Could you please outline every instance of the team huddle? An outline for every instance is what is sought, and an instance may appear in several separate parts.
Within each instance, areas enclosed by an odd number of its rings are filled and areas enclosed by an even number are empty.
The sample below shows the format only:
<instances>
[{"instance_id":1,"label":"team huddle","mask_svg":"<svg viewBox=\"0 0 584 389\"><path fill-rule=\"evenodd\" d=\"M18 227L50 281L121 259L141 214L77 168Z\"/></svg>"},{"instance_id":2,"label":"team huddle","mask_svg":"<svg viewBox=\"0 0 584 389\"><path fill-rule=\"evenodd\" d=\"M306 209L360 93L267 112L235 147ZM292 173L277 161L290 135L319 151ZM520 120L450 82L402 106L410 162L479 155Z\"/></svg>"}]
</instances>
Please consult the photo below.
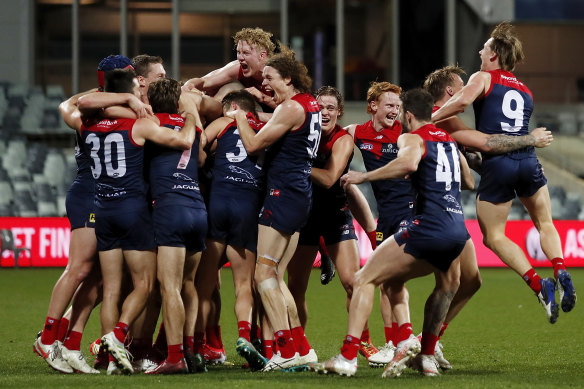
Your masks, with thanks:
<instances>
[{"instance_id":1,"label":"team huddle","mask_svg":"<svg viewBox=\"0 0 584 389\"><path fill-rule=\"evenodd\" d=\"M384 367L382 377L397 377L408 367L430 377L453 367L444 356L440 337L482 284L474 246L465 226L460 190L475 188L474 169L482 176L477 189L477 213L485 244L526 281L544 308L548 322L555 323L560 313L572 311L577 295L565 266L559 236L553 224L547 183L534 147L547 147L554 139L546 128L527 130L534 103L530 90L511 73L523 58L522 46L509 23L497 25L479 53L482 66L464 86L461 67L447 66L428 74L422 87L406 91L390 82L372 82L367 94L368 122L341 127L337 122L343 113L344 97L333 86L324 86L313 92L308 70L287 47L272 40L272 34L259 28L244 28L233 36L238 58L210 74L181 83L166 76L161 57L110 55L98 64L98 88L79 94L61 103L60 112L67 125L76 131L78 174L67 195L67 213L72 229L68 265L53 289L45 324L32 349L54 369L64 373L109 374L180 374L204 372L208 364L224 364L226 357L219 324L221 305L218 271L229 261L235 288L235 307L239 336L235 349L251 371L312 371L352 376L357 372L357 357L360 352L372 367ZM339 354L321 363L304 330L309 316L305 296L313 264L318 252L331 260L347 295L348 329ZM505 225L515 195L523 203L540 234L541 248L553 265L554 278L542 278L534 271L522 250L505 235ZM426 302L422 334L414 335L410 319L407 280L434 273L436 285ZM100 303L101 336L90 346L96 362L90 367L80 349L83 331L93 308ZM377 349L371 342L368 321L378 286L386 343ZM353 218L364 228L374 251L361 269ZM371 182L379 216L377 222L357 184ZM468 128L456 115L473 102L477 130ZM366 172L349 171L355 145L362 154ZM163 322L153 343L160 314Z\"/></svg>"}]
</instances>

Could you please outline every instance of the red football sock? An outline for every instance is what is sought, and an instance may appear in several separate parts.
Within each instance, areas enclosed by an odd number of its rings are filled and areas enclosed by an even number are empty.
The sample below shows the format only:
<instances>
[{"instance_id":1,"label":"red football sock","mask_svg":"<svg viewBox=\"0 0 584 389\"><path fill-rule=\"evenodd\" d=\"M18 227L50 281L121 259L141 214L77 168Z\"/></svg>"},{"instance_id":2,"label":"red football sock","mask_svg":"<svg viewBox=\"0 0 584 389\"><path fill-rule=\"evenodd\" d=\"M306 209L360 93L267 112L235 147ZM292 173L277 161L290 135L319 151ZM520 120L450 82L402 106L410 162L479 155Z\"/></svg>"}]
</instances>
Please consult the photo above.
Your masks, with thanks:
<instances>
[{"instance_id":1,"label":"red football sock","mask_svg":"<svg viewBox=\"0 0 584 389\"><path fill-rule=\"evenodd\" d=\"M251 329L251 323L247 321L239 321L238 323L238 327L239 337L245 338L248 341L250 341Z\"/></svg>"},{"instance_id":2,"label":"red football sock","mask_svg":"<svg viewBox=\"0 0 584 389\"><path fill-rule=\"evenodd\" d=\"M439 338L440 337L429 332L423 332L422 334L421 347L421 353L425 355L434 355L434 352L436 344Z\"/></svg>"},{"instance_id":3,"label":"red football sock","mask_svg":"<svg viewBox=\"0 0 584 389\"><path fill-rule=\"evenodd\" d=\"M341 352L342 356L348 360L352 360L357 357L358 352L360 344L360 339L352 336L348 334L345 339L341 348Z\"/></svg>"},{"instance_id":4,"label":"red football sock","mask_svg":"<svg viewBox=\"0 0 584 389\"><path fill-rule=\"evenodd\" d=\"M291 331L289 330L281 330L274 333L279 352L282 358L292 358L296 352L294 341L292 338Z\"/></svg>"},{"instance_id":5,"label":"red football sock","mask_svg":"<svg viewBox=\"0 0 584 389\"><path fill-rule=\"evenodd\" d=\"M558 258L553 258L551 261L554 271L554 278L557 278L557 274L559 270L566 270L566 268L563 261L564 261L563 258L557 257Z\"/></svg>"},{"instance_id":6,"label":"red football sock","mask_svg":"<svg viewBox=\"0 0 584 389\"><path fill-rule=\"evenodd\" d=\"M360 340L362 342L368 343L371 344L370 332L369 329L365 329L362 333Z\"/></svg>"},{"instance_id":7,"label":"red football sock","mask_svg":"<svg viewBox=\"0 0 584 389\"><path fill-rule=\"evenodd\" d=\"M541 290L541 285L540 283L541 277L537 274L533 268L529 270L522 276L524 280L533 291L538 295Z\"/></svg>"},{"instance_id":8,"label":"red football sock","mask_svg":"<svg viewBox=\"0 0 584 389\"><path fill-rule=\"evenodd\" d=\"M64 345L67 349L72 350L79 351L80 349L80 345L82 337L82 333L81 332L73 331L69 331L64 341Z\"/></svg>"},{"instance_id":9,"label":"red football sock","mask_svg":"<svg viewBox=\"0 0 584 389\"><path fill-rule=\"evenodd\" d=\"M264 340L263 345L263 356L267 358L268 360L272 358L273 354L273 349L274 341L270 339L271 340Z\"/></svg>"},{"instance_id":10,"label":"red football sock","mask_svg":"<svg viewBox=\"0 0 584 389\"><path fill-rule=\"evenodd\" d=\"M168 354L167 358L168 362L172 363L176 363L180 361L180 360L184 358L184 353L183 344L177 344L175 345L169 345L168 348Z\"/></svg>"},{"instance_id":11,"label":"red football sock","mask_svg":"<svg viewBox=\"0 0 584 389\"><path fill-rule=\"evenodd\" d=\"M52 318L47 316L41 336L41 343L46 345L50 345L54 343L57 339L58 330L59 324L59 319Z\"/></svg>"},{"instance_id":12,"label":"red football sock","mask_svg":"<svg viewBox=\"0 0 584 389\"><path fill-rule=\"evenodd\" d=\"M392 331L392 327L385 327L384 325L385 342L387 343L392 340L392 335L393 335Z\"/></svg>"},{"instance_id":13,"label":"red football sock","mask_svg":"<svg viewBox=\"0 0 584 389\"><path fill-rule=\"evenodd\" d=\"M329 255L328 250L326 246L326 244L324 240L324 237L320 236L319 241L319 251L321 254L322 255Z\"/></svg>"},{"instance_id":14,"label":"red football sock","mask_svg":"<svg viewBox=\"0 0 584 389\"><path fill-rule=\"evenodd\" d=\"M184 351L189 351L194 352L194 336L185 336L184 335L183 340Z\"/></svg>"},{"instance_id":15,"label":"red football sock","mask_svg":"<svg viewBox=\"0 0 584 389\"><path fill-rule=\"evenodd\" d=\"M397 341L399 330L399 324L396 322L392 322L392 342L394 345L395 346L397 345Z\"/></svg>"},{"instance_id":16,"label":"red football sock","mask_svg":"<svg viewBox=\"0 0 584 389\"><path fill-rule=\"evenodd\" d=\"M376 248L376 243L377 245L376 239L377 231L375 230L371 230L373 231L366 232L366 234L369 239L373 250L377 249Z\"/></svg>"},{"instance_id":17,"label":"red football sock","mask_svg":"<svg viewBox=\"0 0 584 389\"><path fill-rule=\"evenodd\" d=\"M304 329L301 326L291 329L291 334L294 341L295 347L299 353L300 357L306 355L310 351L311 347L305 335Z\"/></svg>"},{"instance_id":18,"label":"red football sock","mask_svg":"<svg viewBox=\"0 0 584 389\"><path fill-rule=\"evenodd\" d=\"M126 336L129 330L129 328L128 324L122 322L118 322L113 330L116 339L122 343L126 342L125 341Z\"/></svg>"},{"instance_id":19,"label":"red football sock","mask_svg":"<svg viewBox=\"0 0 584 389\"><path fill-rule=\"evenodd\" d=\"M395 345L397 346L397 344L407 339L413 334L412 327L411 323L405 323L398 327L398 332L396 337L396 341Z\"/></svg>"},{"instance_id":20,"label":"red football sock","mask_svg":"<svg viewBox=\"0 0 584 389\"><path fill-rule=\"evenodd\" d=\"M202 332L195 332L194 334L193 347L193 351L196 355L196 353L201 353L202 355L202 349L205 342L205 334Z\"/></svg>"},{"instance_id":21,"label":"red football sock","mask_svg":"<svg viewBox=\"0 0 584 389\"><path fill-rule=\"evenodd\" d=\"M445 322L443 322L439 335L439 338L443 336L444 333L447 328L449 323Z\"/></svg>"},{"instance_id":22,"label":"red football sock","mask_svg":"<svg viewBox=\"0 0 584 389\"><path fill-rule=\"evenodd\" d=\"M64 317L60 319L58 329L57 336L57 340L64 342L66 336L68 332L69 323L70 321L66 318Z\"/></svg>"},{"instance_id":23,"label":"red football sock","mask_svg":"<svg viewBox=\"0 0 584 389\"><path fill-rule=\"evenodd\" d=\"M207 345L213 348L220 349L224 348L221 339L221 333L220 326L218 325L216 326L208 327L206 330L206 341Z\"/></svg>"}]
</instances>

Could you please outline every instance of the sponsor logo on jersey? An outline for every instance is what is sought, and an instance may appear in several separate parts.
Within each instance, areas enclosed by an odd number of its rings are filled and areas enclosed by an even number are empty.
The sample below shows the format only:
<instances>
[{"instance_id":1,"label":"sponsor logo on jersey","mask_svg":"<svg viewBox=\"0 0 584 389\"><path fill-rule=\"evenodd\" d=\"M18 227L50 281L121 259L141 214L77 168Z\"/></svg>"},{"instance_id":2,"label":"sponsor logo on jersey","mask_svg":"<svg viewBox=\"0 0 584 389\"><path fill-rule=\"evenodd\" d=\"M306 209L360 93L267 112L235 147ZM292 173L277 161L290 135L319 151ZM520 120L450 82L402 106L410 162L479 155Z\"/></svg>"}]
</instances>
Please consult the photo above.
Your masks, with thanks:
<instances>
[{"instance_id":1,"label":"sponsor logo on jersey","mask_svg":"<svg viewBox=\"0 0 584 389\"><path fill-rule=\"evenodd\" d=\"M463 214L462 210L458 209L455 209L450 207L446 207L446 210L449 212L460 214Z\"/></svg>"},{"instance_id":2,"label":"sponsor logo on jersey","mask_svg":"<svg viewBox=\"0 0 584 389\"><path fill-rule=\"evenodd\" d=\"M184 185L179 184L175 184L172 189L180 189L185 190L183 189L190 190L199 191L199 187L198 185L194 185L182 184Z\"/></svg>"},{"instance_id":3,"label":"sponsor logo on jersey","mask_svg":"<svg viewBox=\"0 0 584 389\"><path fill-rule=\"evenodd\" d=\"M182 173L175 172L174 174L173 172L173 177L177 179L179 179L185 181L192 182L193 180L192 178Z\"/></svg>"},{"instance_id":4,"label":"sponsor logo on jersey","mask_svg":"<svg viewBox=\"0 0 584 389\"><path fill-rule=\"evenodd\" d=\"M445 136L445 133L442 131L438 131L432 132L434 131L429 131L429 134L435 136L443 136L441 137Z\"/></svg>"},{"instance_id":5,"label":"sponsor logo on jersey","mask_svg":"<svg viewBox=\"0 0 584 389\"><path fill-rule=\"evenodd\" d=\"M248 180L255 181L254 177L251 173L244 169L240 167L232 165L229 165L228 167L231 172L236 173L245 176Z\"/></svg>"},{"instance_id":6,"label":"sponsor logo on jersey","mask_svg":"<svg viewBox=\"0 0 584 389\"><path fill-rule=\"evenodd\" d=\"M96 125L99 127L112 126L117 124L118 123L117 120L115 120L111 121L106 119L101 121Z\"/></svg>"},{"instance_id":7,"label":"sponsor logo on jersey","mask_svg":"<svg viewBox=\"0 0 584 389\"><path fill-rule=\"evenodd\" d=\"M383 138L383 135L379 135L374 138L375 140L379 140Z\"/></svg>"},{"instance_id":8,"label":"sponsor logo on jersey","mask_svg":"<svg viewBox=\"0 0 584 389\"><path fill-rule=\"evenodd\" d=\"M270 196L279 197L281 193L282 192L278 189L270 189Z\"/></svg>"},{"instance_id":9,"label":"sponsor logo on jersey","mask_svg":"<svg viewBox=\"0 0 584 389\"><path fill-rule=\"evenodd\" d=\"M364 143L359 146L359 148L362 150L371 150L373 149L373 145L369 143Z\"/></svg>"},{"instance_id":10,"label":"sponsor logo on jersey","mask_svg":"<svg viewBox=\"0 0 584 389\"><path fill-rule=\"evenodd\" d=\"M398 152L399 151L397 147L393 147L395 146L391 143L387 144L385 144L382 148L382 153L386 153L397 154Z\"/></svg>"}]
</instances>

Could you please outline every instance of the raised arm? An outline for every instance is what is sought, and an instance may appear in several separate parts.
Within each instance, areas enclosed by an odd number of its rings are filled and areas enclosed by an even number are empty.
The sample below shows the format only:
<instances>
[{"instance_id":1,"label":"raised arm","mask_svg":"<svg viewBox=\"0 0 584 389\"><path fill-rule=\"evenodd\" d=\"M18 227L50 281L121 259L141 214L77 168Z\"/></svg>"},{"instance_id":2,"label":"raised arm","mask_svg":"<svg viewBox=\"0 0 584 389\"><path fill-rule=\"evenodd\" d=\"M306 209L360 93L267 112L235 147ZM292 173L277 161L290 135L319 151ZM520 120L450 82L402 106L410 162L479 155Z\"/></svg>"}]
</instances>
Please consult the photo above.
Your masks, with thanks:
<instances>
[{"instance_id":1,"label":"raised arm","mask_svg":"<svg viewBox=\"0 0 584 389\"><path fill-rule=\"evenodd\" d=\"M63 119L68 126L74 130L79 131L82 124L81 119L81 115L78 108L78 100L83 96L96 92L98 90L95 88L78 94L77 94L62 102L59 106L59 111Z\"/></svg>"},{"instance_id":2,"label":"raised arm","mask_svg":"<svg viewBox=\"0 0 584 389\"><path fill-rule=\"evenodd\" d=\"M318 168L312 167L311 174L311 178L313 182L328 189L335 184L342 174L349 160L353 151L353 143L352 139L349 135L345 135L336 140L333 146L331 155L324 168Z\"/></svg>"},{"instance_id":3,"label":"raised arm","mask_svg":"<svg viewBox=\"0 0 584 389\"><path fill-rule=\"evenodd\" d=\"M91 115L105 108L116 106L127 106L135 112L137 118L143 118L152 115L152 109L149 105L145 104L136 96L130 93L119 93L97 92L95 93L87 94L81 97L78 102L79 109L82 115Z\"/></svg>"},{"instance_id":4,"label":"raised arm","mask_svg":"<svg viewBox=\"0 0 584 389\"><path fill-rule=\"evenodd\" d=\"M462 112L479 97L484 95L485 91L487 91L490 85L491 76L488 72L479 71L471 76L466 86L456 93L438 110L432 114L432 120L434 123L458 114Z\"/></svg>"},{"instance_id":5,"label":"raised arm","mask_svg":"<svg viewBox=\"0 0 584 389\"><path fill-rule=\"evenodd\" d=\"M228 83L237 80L240 66L239 61L235 60L220 68L215 70L199 78L193 78L187 81L183 86L183 91L189 91L193 89L197 89L210 95L214 95L220 87Z\"/></svg>"}]
</instances>

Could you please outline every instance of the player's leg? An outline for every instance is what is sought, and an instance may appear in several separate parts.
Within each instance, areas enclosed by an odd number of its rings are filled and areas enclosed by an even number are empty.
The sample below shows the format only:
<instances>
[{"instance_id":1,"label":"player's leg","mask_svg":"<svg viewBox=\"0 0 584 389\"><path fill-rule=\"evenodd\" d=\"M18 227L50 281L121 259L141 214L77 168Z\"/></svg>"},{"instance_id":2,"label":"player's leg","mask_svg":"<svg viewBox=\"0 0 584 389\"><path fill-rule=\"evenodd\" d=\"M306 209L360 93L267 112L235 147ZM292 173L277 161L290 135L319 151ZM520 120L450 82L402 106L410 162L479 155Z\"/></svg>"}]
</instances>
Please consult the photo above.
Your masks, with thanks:
<instances>
[{"instance_id":1,"label":"player's leg","mask_svg":"<svg viewBox=\"0 0 584 389\"><path fill-rule=\"evenodd\" d=\"M554 324L557 319L559 309L555 301L555 282L551 279L546 278L542 279L534 270L527 259L522 249L515 243L505 236L505 226L511 205L511 201L496 204L486 201L482 201L479 196L476 203L478 220L483 236L483 240L486 246L495 252L500 259L522 277L537 296L545 311L549 322Z\"/></svg>"},{"instance_id":2,"label":"player's leg","mask_svg":"<svg viewBox=\"0 0 584 389\"><path fill-rule=\"evenodd\" d=\"M287 269L288 273L288 287L295 303L301 326L305 329L308 317L308 308L307 308L305 296L314 260L318 251L318 246L306 245L298 245L292 259L289 264Z\"/></svg>"},{"instance_id":3,"label":"player's leg","mask_svg":"<svg viewBox=\"0 0 584 389\"><path fill-rule=\"evenodd\" d=\"M241 247L227 246L226 254L231 264L234 284L235 296L235 304L234 308L239 330L239 336L251 342L251 328L252 314L254 302L253 293L253 279L255 267L255 261L256 253Z\"/></svg>"},{"instance_id":4,"label":"player's leg","mask_svg":"<svg viewBox=\"0 0 584 389\"><path fill-rule=\"evenodd\" d=\"M520 198L521 202L523 203L540 235L540 241L541 247L546 256L551 260L554 270L557 287L559 291L562 309L565 313L572 310L576 301L576 293L570 276L565 267L563 260L563 255L560 237L553 223L551 209L551 203L547 185L543 185L533 196Z\"/></svg>"}]
</instances>

